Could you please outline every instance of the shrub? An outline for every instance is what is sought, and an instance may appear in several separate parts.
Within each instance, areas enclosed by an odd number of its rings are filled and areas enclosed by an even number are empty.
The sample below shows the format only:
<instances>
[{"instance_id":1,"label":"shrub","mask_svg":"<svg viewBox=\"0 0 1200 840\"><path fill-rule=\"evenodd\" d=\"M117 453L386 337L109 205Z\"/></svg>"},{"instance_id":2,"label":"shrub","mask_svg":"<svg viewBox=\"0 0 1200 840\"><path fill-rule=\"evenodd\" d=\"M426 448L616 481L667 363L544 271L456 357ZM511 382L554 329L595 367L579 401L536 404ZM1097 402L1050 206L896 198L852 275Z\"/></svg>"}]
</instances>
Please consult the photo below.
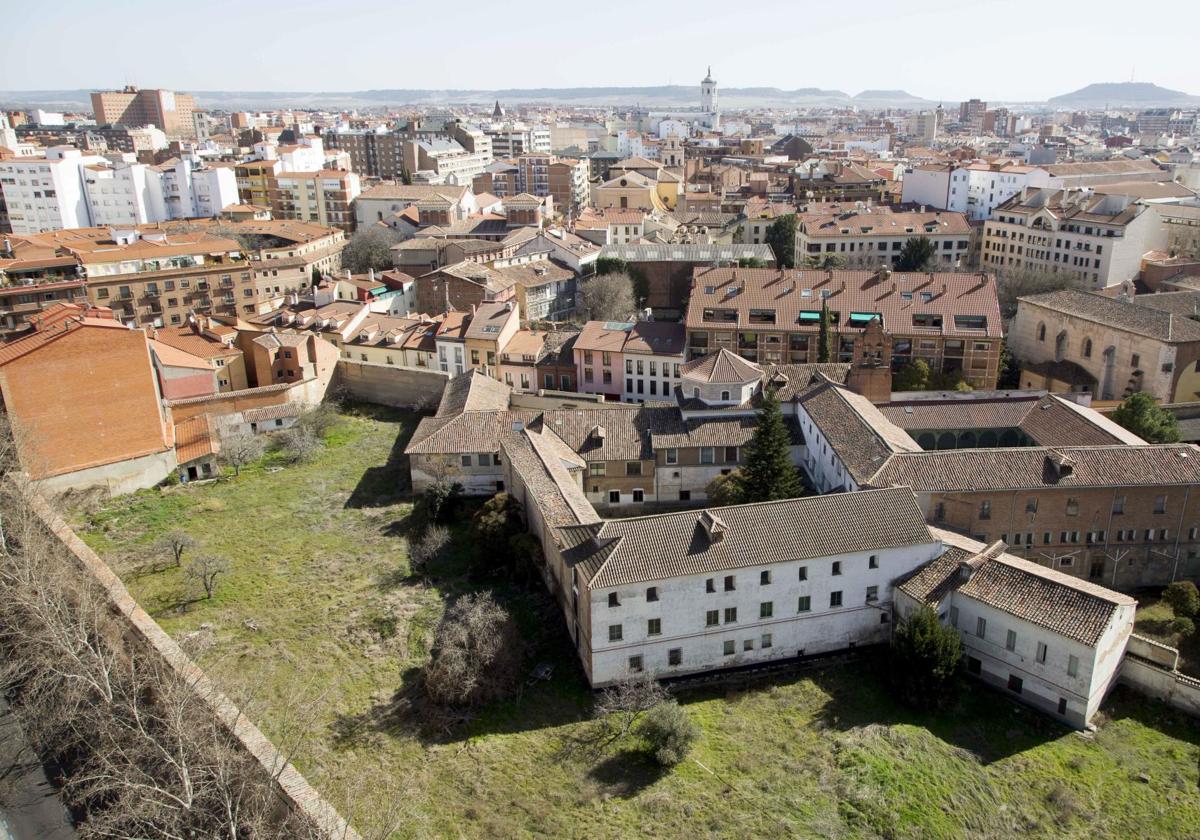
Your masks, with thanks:
<instances>
[{"instance_id":1,"label":"shrub","mask_svg":"<svg viewBox=\"0 0 1200 840\"><path fill-rule=\"evenodd\" d=\"M664 767L675 766L684 760L700 735L699 727L692 721L685 711L675 700L671 699L660 703L648 711L639 724L637 732L646 742L655 760Z\"/></svg>"},{"instance_id":2,"label":"shrub","mask_svg":"<svg viewBox=\"0 0 1200 840\"><path fill-rule=\"evenodd\" d=\"M954 628L941 624L936 613L927 606L922 606L896 627L891 643L891 668L893 681L903 700L916 707L926 709L944 708L953 698L958 688L958 667L962 652L962 643L958 633Z\"/></svg>"},{"instance_id":3,"label":"shrub","mask_svg":"<svg viewBox=\"0 0 1200 840\"><path fill-rule=\"evenodd\" d=\"M1180 441L1180 433L1176 416L1160 407L1152 396L1144 392L1138 392L1127 397L1111 415L1112 420L1150 443L1171 443Z\"/></svg>"},{"instance_id":4,"label":"shrub","mask_svg":"<svg viewBox=\"0 0 1200 840\"><path fill-rule=\"evenodd\" d=\"M706 487L707 502L713 506L723 506L740 504L745 501L745 489L741 470L739 469L726 474L715 476Z\"/></svg>"},{"instance_id":5,"label":"shrub","mask_svg":"<svg viewBox=\"0 0 1200 840\"><path fill-rule=\"evenodd\" d=\"M1200 611L1200 592L1192 581L1176 581L1165 588L1161 599L1170 605L1176 616L1188 618L1195 618Z\"/></svg>"},{"instance_id":6,"label":"shrub","mask_svg":"<svg viewBox=\"0 0 1200 840\"><path fill-rule=\"evenodd\" d=\"M521 517L521 507L515 498L506 493L497 493L478 510L472 519L471 530L475 548L474 573L481 575L513 570L516 563L510 539L525 532Z\"/></svg>"},{"instance_id":7,"label":"shrub","mask_svg":"<svg viewBox=\"0 0 1200 840\"><path fill-rule=\"evenodd\" d=\"M1192 619L1180 616L1175 618L1171 621L1170 628L1172 632L1178 635L1181 639L1189 637L1195 633L1195 625Z\"/></svg>"},{"instance_id":8,"label":"shrub","mask_svg":"<svg viewBox=\"0 0 1200 840\"><path fill-rule=\"evenodd\" d=\"M446 527L439 525L430 525L419 538L410 543L410 563L413 570L423 572L429 564L439 558L444 552L450 541L450 533Z\"/></svg>"},{"instance_id":9,"label":"shrub","mask_svg":"<svg viewBox=\"0 0 1200 840\"><path fill-rule=\"evenodd\" d=\"M419 528L434 524L445 524L453 521L462 498L462 485L439 480L427 487L414 506L413 517Z\"/></svg>"},{"instance_id":10,"label":"shrub","mask_svg":"<svg viewBox=\"0 0 1200 840\"><path fill-rule=\"evenodd\" d=\"M452 706L475 706L512 695L519 684L521 661L521 643L516 623L505 609L496 602L489 592L462 596L447 609L436 633L430 661L426 667L424 685L427 694L435 703Z\"/></svg>"},{"instance_id":11,"label":"shrub","mask_svg":"<svg viewBox=\"0 0 1200 840\"><path fill-rule=\"evenodd\" d=\"M308 462L317 456L323 446L323 442L311 426L299 423L280 433L279 442L280 449L291 463L296 464Z\"/></svg>"}]
</instances>

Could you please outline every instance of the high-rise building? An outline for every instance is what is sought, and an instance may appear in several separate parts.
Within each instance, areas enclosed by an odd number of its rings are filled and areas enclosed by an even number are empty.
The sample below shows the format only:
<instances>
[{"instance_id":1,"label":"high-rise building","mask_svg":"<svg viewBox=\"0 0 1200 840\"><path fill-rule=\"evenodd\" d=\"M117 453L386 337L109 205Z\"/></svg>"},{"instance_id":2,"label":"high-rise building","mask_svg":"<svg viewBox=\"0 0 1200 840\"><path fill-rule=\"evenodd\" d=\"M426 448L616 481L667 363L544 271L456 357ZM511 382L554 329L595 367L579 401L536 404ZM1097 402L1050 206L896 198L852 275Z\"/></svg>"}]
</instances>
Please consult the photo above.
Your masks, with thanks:
<instances>
[{"instance_id":1,"label":"high-rise building","mask_svg":"<svg viewBox=\"0 0 1200 840\"><path fill-rule=\"evenodd\" d=\"M123 90L94 92L91 96L95 120L100 125L122 124L128 126L154 125L166 133L169 138L194 138L196 131L194 119L195 102L192 96L159 89L139 89L133 86L126 86Z\"/></svg>"},{"instance_id":2,"label":"high-rise building","mask_svg":"<svg viewBox=\"0 0 1200 840\"><path fill-rule=\"evenodd\" d=\"M978 99L973 98L960 103L959 120L960 124L966 125L977 131L982 130L983 117L987 110L987 103Z\"/></svg>"}]
</instances>

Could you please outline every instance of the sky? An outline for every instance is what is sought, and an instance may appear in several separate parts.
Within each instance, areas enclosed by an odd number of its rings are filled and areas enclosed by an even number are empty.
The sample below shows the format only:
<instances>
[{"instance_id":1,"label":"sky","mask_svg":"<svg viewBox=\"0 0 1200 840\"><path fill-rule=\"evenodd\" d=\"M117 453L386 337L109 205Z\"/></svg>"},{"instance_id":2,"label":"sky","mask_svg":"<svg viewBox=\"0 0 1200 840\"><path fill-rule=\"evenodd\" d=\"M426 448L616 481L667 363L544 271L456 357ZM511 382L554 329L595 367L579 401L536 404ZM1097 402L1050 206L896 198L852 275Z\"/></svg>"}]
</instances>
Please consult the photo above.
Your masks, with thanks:
<instances>
[{"instance_id":1,"label":"sky","mask_svg":"<svg viewBox=\"0 0 1200 840\"><path fill-rule=\"evenodd\" d=\"M753 4L711 0L660 2L613 0L583 5L497 4L492 0L462 0L444 5L423 0L291 0L281 3L216 0L200 3L125 0L111 5L88 0L58 0L53 13L28 2L6 11L0 62L0 90L40 90L119 87L125 84L189 91L347 91L384 88L469 89L697 84L709 64L721 87L835 88L853 95L865 89L901 89L928 99L1042 100L1093 83L1134 79L1200 95L1200 62L1195 59L1195 38L1200 29L1200 1L1171 3L1169 14L1122 0L960 0L817 2L810 0L759 0Z\"/></svg>"}]
</instances>

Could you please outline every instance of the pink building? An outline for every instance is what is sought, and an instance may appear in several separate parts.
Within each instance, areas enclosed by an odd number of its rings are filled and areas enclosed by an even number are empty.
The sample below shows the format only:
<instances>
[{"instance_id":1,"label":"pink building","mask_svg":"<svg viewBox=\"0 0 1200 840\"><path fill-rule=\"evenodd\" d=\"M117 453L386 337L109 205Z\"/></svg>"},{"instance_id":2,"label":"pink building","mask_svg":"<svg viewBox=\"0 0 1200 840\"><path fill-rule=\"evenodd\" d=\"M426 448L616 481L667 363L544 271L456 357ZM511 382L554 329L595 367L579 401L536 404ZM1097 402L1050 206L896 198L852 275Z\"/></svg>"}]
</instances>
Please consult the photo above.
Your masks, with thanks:
<instances>
[{"instance_id":1,"label":"pink building","mask_svg":"<svg viewBox=\"0 0 1200 840\"><path fill-rule=\"evenodd\" d=\"M634 324L623 322L588 321L574 344L574 357L577 373L578 391L585 393L601 393L608 399L620 401L623 391L623 375L624 367L623 346Z\"/></svg>"}]
</instances>

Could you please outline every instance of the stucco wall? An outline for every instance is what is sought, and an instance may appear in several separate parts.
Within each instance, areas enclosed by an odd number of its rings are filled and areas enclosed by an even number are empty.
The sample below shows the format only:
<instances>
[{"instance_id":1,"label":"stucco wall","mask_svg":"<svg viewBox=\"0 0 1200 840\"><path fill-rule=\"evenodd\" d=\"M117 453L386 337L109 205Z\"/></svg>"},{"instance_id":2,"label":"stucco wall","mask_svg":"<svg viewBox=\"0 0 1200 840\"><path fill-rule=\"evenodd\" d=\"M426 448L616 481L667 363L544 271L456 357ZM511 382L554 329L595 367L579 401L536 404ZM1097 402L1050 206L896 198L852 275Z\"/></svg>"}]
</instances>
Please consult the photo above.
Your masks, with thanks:
<instances>
[{"instance_id":1,"label":"stucco wall","mask_svg":"<svg viewBox=\"0 0 1200 840\"><path fill-rule=\"evenodd\" d=\"M441 371L424 368L397 367L342 358L338 364L338 381L354 399L385 405L401 407L412 407L420 405L436 406L451 375Z\"/></svg>"},{"instance_id":2,"label":"stucco wall","mask_svg":"<svg viewBox=\"0 0 1200 840\"><path fill-rule=\"evenodd\" d=\"M1163 700L1173 707L1200 718L1200 681L1156 666L1143 660L1126 656L1120 671L1120 681L1147 695Z\"/></svg>"}]
</instances>

